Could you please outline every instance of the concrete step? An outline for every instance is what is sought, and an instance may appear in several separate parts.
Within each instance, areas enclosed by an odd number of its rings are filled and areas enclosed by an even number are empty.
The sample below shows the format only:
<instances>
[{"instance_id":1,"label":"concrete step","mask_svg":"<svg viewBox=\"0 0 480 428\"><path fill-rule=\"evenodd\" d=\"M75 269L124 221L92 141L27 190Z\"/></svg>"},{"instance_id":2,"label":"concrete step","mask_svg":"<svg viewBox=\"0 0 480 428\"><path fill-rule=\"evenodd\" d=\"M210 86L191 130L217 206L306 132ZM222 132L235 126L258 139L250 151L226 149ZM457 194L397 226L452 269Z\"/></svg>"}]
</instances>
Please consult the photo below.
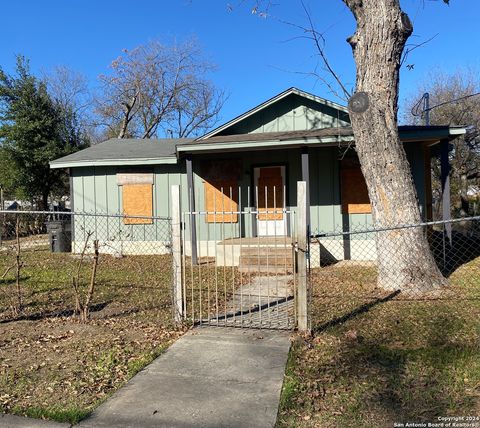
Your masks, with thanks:
<instances>
[{"instance_id":1,"label":"concrete step","mask_svg":"<svg viewBox=\"0 0 480 428\"><path fill-rule=\"evenodd\" d=\"M240 255L251 255L255 256L260 255L277 255L275 254L282 255L293 255L292 246L264 247L244 247L242 246L240 250Z\"/></svg>"},{"instance_id":2,"label":"concrete step","mask_svg":"<svg viewBox=\"0 0 480 428\"><path fill-rule=\"evenodd\" d=\"M240 266L245 265L252 265L250 266L264 265L285 266L289 267L293 266L293 257L290 255L266 255L256 256L250 255L246 256L242 255L240 257Z\"/></svg>"},{"instance_id":3,"label":"concrete step","mask_svg":"<svg viewBox=\"0 0 480 428\"><path fill-rule=\"evenodd\" d=\"M280 266L262 264L258 265L259 264L253 265L255 264L249 265L244 265L240 264L239 269L238 267L239 272L246 273L268 273L285 274L292 273L293 269L293 266L287 266L286 269L284 265Z\"/></svg>"},{"instance_id":4,"label":"concrete step","mask_svg":"<svg viewBox=\"0 0 480 428\"><path fill-rule=\"evenodd\" d=\"M239 269L240 272L253 272L284 274L292 272L294 263L293 260L293 252L290 245L277 245L273 246L242 246L240 250Z\"/></svg>"}]
</instances>

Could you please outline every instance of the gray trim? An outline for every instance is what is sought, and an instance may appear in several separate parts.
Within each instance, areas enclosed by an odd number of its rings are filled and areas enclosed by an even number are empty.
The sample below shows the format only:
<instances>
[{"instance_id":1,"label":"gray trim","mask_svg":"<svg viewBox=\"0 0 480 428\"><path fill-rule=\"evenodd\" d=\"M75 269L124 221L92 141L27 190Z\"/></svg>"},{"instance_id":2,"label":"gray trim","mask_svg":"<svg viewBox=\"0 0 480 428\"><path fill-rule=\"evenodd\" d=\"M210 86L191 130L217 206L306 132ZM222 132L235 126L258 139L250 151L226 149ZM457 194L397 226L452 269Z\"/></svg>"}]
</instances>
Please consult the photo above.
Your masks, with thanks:
<instances>
[{"instance_id":1,"label":"gray trim","mask_svg":"<svg viewBox=\"0 0 480 428\"><path fill-rule=\"evenodd\" d=\"M348 136L338 137L321 137L304 140L296 140L280 141L276 140L268 141L247 141L236 143L227 142L225 143L212 143L190 144L176 148L178 153L202 153L200 152L207 153L215 151L221 151L223 152L249 150L254 149L258 150L265 149L275 149L280 147L285 148L296 148L302 146L314 146L328 144L349 143L353 141L353 136Z\"/></svg>"},{"instance_id":2,"label":"gray trim","mask_svg":"<svg viewBox=\"0 0 480 428\"><path fill-rule=\"evenodd\" d=\"M54 169L93 166L119 166L142 165L178 164L178 160L176 156L169 157L149 158L123 159L113 159L74 161L62 161L62 159L50 162L50 168Z\"/></svg>"}]
</instances>

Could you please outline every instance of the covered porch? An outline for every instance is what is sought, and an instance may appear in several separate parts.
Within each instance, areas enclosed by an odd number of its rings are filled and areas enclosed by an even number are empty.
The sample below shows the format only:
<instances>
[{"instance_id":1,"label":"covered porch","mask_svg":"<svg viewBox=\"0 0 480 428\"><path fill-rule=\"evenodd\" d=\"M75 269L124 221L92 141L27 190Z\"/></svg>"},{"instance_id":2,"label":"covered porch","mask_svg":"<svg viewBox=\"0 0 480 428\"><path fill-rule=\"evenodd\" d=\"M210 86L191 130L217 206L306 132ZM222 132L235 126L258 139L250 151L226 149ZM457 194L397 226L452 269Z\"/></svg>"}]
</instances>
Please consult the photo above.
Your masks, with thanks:
<instances>
[{"instance_id":1,"label":"covered porch","mask_svg":"<svg viewBox=\"0 0 480 428\"><path fill-rule=\"evenodd\" d=\"M238 265L242 246L275 247L282 239L288 241L295 235L296 183L301 180L307 183L307 231L314 233L328 231L346 231L370 227L372 223L368 194L354 148L353 135L350 126L317 130L260 133L217 136L177 147L178 156L185 159L187 180L188 206L183 208L184 216L188 216L190 224L186 231L187 252L195 262L208 251L211 256L216 250L231 264ZM444 207L449 207L448 162L449 141L456 137L455 129L447 127L400 127L399 131L410 163L422 213L425 219L431 219L431 156L441 156ZM355 245L346 239L345 242L319 242L340 260L355 258ZM449 218L449 208L444 210L444 217Z\"/></svg>"}]
</instances>

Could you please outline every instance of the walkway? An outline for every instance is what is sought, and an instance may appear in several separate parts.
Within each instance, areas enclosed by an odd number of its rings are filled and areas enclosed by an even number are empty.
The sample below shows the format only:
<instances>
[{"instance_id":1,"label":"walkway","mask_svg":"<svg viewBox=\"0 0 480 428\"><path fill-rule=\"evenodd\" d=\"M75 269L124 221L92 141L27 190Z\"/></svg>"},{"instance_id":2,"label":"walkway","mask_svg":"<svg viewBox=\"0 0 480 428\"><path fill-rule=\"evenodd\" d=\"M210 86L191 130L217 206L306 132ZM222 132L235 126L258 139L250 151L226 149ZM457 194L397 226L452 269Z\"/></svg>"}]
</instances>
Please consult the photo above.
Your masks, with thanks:
<instances>
[{"instance_id":1,"label":"walkway","mask_svg":"<svg viewBox=\"0 0 480 428\"><path fill-rule=\"evenodd\" d=\"M280 395L290 342L288 332L263 330L248 330L230 328L202 327L190 331L170 347L168 351L137 375L124 387L97 409L90 418L81 423L78 427L89 428L116 427L120 428L179 427L249 427L273 427L276 420Z\"/></svg>"},{"instance_id":2,"label":"walkway","mask_svg":"<svg viewBox=\"0 0 480 428\"><path fill-rule=\"evenodd\" d=\"M227 304L226 310L224 314L220 313L217 319L214 313L209 319L202 320L202 323L210 325L233 326L240 326L256 328L279 329L292 330L295 326L295 315L293 275L285 275L255 276L251 278L249 282L239 285L236 289L232 299Z\"/></svg>"}]
</instances>

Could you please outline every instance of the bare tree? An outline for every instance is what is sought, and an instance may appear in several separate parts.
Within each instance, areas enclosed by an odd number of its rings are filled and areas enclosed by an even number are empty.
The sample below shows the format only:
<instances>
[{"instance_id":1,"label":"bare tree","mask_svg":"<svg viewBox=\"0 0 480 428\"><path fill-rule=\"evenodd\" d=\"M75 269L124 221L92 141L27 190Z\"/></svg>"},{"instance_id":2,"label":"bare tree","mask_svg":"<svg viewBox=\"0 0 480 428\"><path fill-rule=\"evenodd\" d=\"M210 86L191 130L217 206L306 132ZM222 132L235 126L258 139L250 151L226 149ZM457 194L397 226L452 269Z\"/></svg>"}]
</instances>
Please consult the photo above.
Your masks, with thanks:
<instances>
[{"instance_id":1,"label":"bare tree","mask_svg":"<svg viewBox=\"0 0 480 428\"><path fill-rule=\"evenodd\" d=\"M92 116L92 93L88 85L87 78L82 74L64 65L59 65L48 71L43 73L43 78L50 96L63 111L69 113L65 115L75 122L74 125L83 136L86 141L97 141L97 135L96 128Z\"/></svg>"},{"instance_id":2,"label":"bare tree","mask_svg":"<svg viewBox=\"0 0 480 428\"><path fill-rule=\"evenodd\" d=\"M413 31L412 23L400 6L399 0L343 0L354 16L357 24L356 33L347 40L352 48L356 66L356 94L349 100L349 112L355 139L356 149L367 185L372 206L372 214L376 226L385 227L401 224L413 224L421 222L421 218L416 191L404 149L398 133L398 93L400 64L406 42ZM445 281L435 263L426 238L420 228L403 230L401 234L396 231L384 232L378 235L377 241L378 267L379 271L378 284L384 288L427 290L443 285Z\"/></svg>"},{"instance_id":3,"label":"bare tree","mask_svg":"<svg viewBox=\"0 0 480 428\"><path fill-rule=\"evenodd\" d=\"M43 73L43 79L46 84L48 92L55 101L66 110L70 109L79 117L84 115L88 109L90 102L90 93L86 77L82 74L73 70L66 66L60 65L47 72Z\"/></svg>"},{"instance_id":4,"label":"bare tree","mask_svg":"<svg viewBox=\"0 0 480 428\"><path fill-rule=\"evenodd\" d=\"M407 101L407 111L404 115L404 120L410 123L419 124L424 123L424 114L421 103L423 94L428 92L430 100L429 118L432 125L469 125L469 132L465 135L461 136L453 142L453 149L450 154L451 170L452 201L456 212L462 216L469 215L469 203L467 193L470 185L480 184L480 81L476 72L472 70L459 70L450 75L437 69L435 72L430 73L424 84L419 86L414 99ZM434 174L432 183L435 191L440 194L440 173L438 165L434 164L433 170Z\"/></svg>"},{"instance_id":5,"label":"bare tree","mask_svg":"<svg viewBox=\"0 0 480 428\"><path fill-rule=\"evenodd\" d=\"M106 127L119 138L133 137L144 138L158 137L161 133L184 137L196 134L206 128L212 127L217 121L219 113L224 101L224 94L216 89L205 76L215 68L203 59L199 48L194 39L179 45L167 46L157 41L153 41L130 50L124 50L122 55L111 63L111 74L100 76L101 91L96 100L96 111L99 125Z\"/></svg>"},{"instance_id":6,"label":"bare tree","mask_svg":"<svg viewBox=\"0 0 480 428\"><path fill-rule=\"evenodd\" d=\"M366 182L372 207L372 216L376 227L385 228L397 225L421 223L421 219L417 195L409 165L398 131L398 104L399 72L404 59L406 43L413 31L413 26L408 16L401 8L399 0L342 0L354 16L357 26L355 33L347 41L351 46L356 66L355 94L349 99L349 112L355 140L355 146ZM388 290L392 289L426 291L442 286L446 283L433 258L427 239L419 228L377 233L378 286ZM304 5L309 22L305 30L308 38L312 40L326 71L340 88L341 95L348 97L348 92L326 58L322 35L316 31L308 12ZM256 14L260 4L271 6L270 0L256 0L252 9Z\"/></svg>"},{"instance_id":7,"label":"bare tree","mask_svg":"<svg viewBox=\"0 0 480 428\"><path fill-rule=\"evenodd\" d=\"M84 245L78 261L76 272L72 276L72 286L74 293L75 305L74 314L80 317L81 322L87 322L90 316L90 309L91 303L96 287L96 278L99 259L99 240L93 240L93 260L89 286L85 294L83 295L80 289L81 281L81 271L87 250L91 248L89 242L94 232L88 231L86 234Z\"/></svg>"}]
</instances>

